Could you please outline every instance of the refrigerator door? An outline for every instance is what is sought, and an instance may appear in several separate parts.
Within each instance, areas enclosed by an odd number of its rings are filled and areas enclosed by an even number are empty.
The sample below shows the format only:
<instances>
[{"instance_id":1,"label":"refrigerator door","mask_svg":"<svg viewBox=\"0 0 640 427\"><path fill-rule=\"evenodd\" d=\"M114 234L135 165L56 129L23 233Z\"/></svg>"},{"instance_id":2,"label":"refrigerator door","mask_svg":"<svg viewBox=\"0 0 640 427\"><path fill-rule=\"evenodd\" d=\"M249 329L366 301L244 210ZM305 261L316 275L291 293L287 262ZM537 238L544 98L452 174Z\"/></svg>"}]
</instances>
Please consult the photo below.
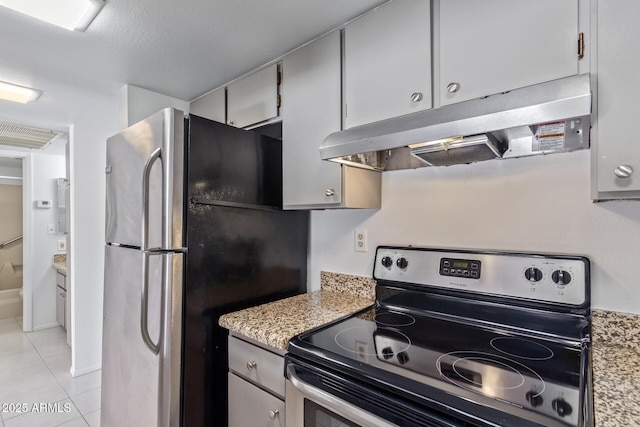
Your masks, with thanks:
<instances>
[{"instance_id":1,"label":"refrigerator door","mask_svg":"<svg viewBox=\"0 0 640 427\"><path fill-rule=\"evenodd\" d=\"M280 141L257 133L239 129L192 115L189 119L188 175L189 185L189 198L192 202L237 207L282 209L282 150Z\"/></svg>"},{"instance_id":2,"label":"refrigerator door","mask_svg":"<svg viewBox=\"0 0 640 427\"><path fill-rule=\"evenodd\" d=\"M182 218L183 208L184 144L184 116L182 112L172 109L165 109L107 139L106 184L106 242L141 248L175 249L183 247Z\"/></svg>"},{"instance_id":3,"label":"refrigerator door","mask_svg":"<svg viewBox=\"0 0 640 427\"><path fill-rule=\"evenodd\" d=\"M184 426L205 427L215 425L226 425L227 405L227 330L218 326L218 319L221 314L305 292L307 275L308 211L274 211L191 204L187 216L188 251L184 322Z\"/></svg>"},{"instance_id":4,"label":"refrigerator door","mask_svg":"<svg viewBox=\"0 0 640 427\"><path fill-rule=\"evenodd\" d=\"M191 115L188 120L189 136L187 152L188 176L188 189L185 232L187 247L184 315L183 404L183 426L194 427L227 426L227 334L227 330L218 326L218 319L221 314L304 292L306 288L309 213L304 211L282 211L282 156L281 141Z\"/></svg>"},{"instance_id":5,"label":"refrigerator door","mask_svg":"<svg viewBox=\"0 0 640 427\"><path fill-rule=\"evenodd\" d=\"M179 393L181 352L182 262L183 254L165 253L147 253L134 249L107 245L105 249L105 276L101 413L101 425L105 427L136 426L159 426L166 427L179 425ZM148 280L144 287L145 259ZM148 334L149 344L144 341L143 334Z\"/></svg>"}]
</instances>

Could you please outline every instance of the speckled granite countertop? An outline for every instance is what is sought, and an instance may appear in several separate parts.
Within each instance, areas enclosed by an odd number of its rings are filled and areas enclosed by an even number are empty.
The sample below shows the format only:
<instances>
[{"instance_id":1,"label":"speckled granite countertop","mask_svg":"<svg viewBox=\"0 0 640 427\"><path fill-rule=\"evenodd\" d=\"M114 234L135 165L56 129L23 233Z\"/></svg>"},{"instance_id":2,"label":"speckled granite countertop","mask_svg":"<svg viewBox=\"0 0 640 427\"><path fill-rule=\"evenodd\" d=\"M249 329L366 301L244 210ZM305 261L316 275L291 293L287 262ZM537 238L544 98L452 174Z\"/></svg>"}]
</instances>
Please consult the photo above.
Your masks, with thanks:
<instances>
[{"instance_id":1,"label":"speckled granite countertop","mask_svg":"<svg viewBox=\"0 0 640 427\"><path fill-rule=\"evenodd\" d=\"M374 293L375 282L371 279L334 273L322 272L321 277L321 290L284 299L220 316L219 325L234 333L238 334L280 351L284 352L290 339L299 334L350 314L373 304L375 298Z\"/></svg>"},{"instance_id":2,"label":"speckled granite countertop","mask_svg":"<svg viewBox=\"0 0 640 427\"><path fill-rule=\"evenodd\" d=\"M66 259L67 255L65 254L54 254L53 259L53 267L59 271L64 274L66 274Z\"/></svg>"},{"instance_id":3,"label":"speckled granite countertop","mask_svg":"<svg viewBox=\"0 0 640 427\"><path fill-rule=\"evenodd\" d=\"M603 427L640 426L640 315L594 310L593 314L592 331L593 338L592 353L595 417L597 427Z\"/></svg>"},{"instance_id":4,"label":"speckled granite countertop","mask_svg":"<svg viewBox=\"0 0 640 427\"><path fill-rule=\"evenodd\" d=\"M297 296L221 316L219 324L233 332L284 352L289 339L305 331L329 322L359 310L373 303L375 282L370 278L323 272L321 276L321 291ZM617 427L640 426L640 315L598 310L593 310L592 337L592 358L595 419L597 427Z\"/></svg>"}]
</instances>

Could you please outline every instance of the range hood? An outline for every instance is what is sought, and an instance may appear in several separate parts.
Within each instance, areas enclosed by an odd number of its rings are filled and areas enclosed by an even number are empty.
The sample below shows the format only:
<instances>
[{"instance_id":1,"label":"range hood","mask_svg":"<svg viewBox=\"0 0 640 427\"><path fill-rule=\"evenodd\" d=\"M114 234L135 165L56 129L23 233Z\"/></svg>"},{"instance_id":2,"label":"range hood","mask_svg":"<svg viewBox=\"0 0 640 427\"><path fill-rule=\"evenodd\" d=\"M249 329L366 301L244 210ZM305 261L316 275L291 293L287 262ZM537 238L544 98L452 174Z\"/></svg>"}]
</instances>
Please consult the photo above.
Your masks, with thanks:
<instances>
[{"instance_id":1,"label":"range hood","mask_svg":"<svg viewBox=\"0 0 640 427\"><path fill-rule=\"evenodd\" d=\"M588 147L591 109L590 74L581 74L489 96L410 114L356 127L330 134L320 146L320 154L323 159L363 168L384 171L436 165L448 165L473 162L495 158L505 158L574 150Z\"/></svg>"}]
</instances>

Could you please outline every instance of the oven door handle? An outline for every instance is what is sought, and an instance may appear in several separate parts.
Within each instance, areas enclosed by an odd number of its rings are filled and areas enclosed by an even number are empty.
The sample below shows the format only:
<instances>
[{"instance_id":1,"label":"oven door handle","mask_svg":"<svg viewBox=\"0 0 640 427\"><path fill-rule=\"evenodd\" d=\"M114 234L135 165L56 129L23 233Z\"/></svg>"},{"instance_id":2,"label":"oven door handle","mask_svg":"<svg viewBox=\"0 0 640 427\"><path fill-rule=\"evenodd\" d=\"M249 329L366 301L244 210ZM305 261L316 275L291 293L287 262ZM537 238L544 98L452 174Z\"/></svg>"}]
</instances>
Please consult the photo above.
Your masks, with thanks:
<instances>
[{"instance_id":1,"label":"oven door handle","mask_svg":"<svg viewBox=\"0 0 640 427\"><path fill-rule=\"evenodd\" d=\"M331 394L310 385L301 380L296 371L294 365L291 364L287 366L287 371L290 383L300 393L311 398L328 409L335 411L344 416L353 422L363 426L369 426L374 425L380 427L398 427L394 424L391 424L380 418L362 409L332 395Z\"/></svg>"}]
</instances>

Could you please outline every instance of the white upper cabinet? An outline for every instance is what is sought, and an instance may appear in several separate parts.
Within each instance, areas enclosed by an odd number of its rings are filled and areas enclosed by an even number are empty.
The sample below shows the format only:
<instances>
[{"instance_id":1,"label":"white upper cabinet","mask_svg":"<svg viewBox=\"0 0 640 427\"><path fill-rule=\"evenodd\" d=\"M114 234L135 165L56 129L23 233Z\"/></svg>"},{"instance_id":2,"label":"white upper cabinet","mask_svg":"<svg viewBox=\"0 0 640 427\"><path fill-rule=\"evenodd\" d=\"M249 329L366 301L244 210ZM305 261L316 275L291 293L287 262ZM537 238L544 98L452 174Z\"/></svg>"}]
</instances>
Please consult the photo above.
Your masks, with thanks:
<instances>
[{"instance_id":1,"label":"white upper cabinet","mask_svg":"<svg viewBox=\"0 0 640 427\"><path fill-rule=\"evenodd\" d=\"M277 63L258 71L246 77L232 83L227 86L227 124L237 127L243 128L278 117L278 76Z\"/></svg>"},{"instance_id":2,"label":"white upper cabinet","mask_svg":"<svg viewBox=\"0 0 640 427\"><path fill-rule=\"evenodd\" d=\"M429 0L394 0L347 25L344 30L345 39L344 44L344 129L430 108L432 104L431 83L431 9Z\"/></svg>"},{"instance_id":3,"label":"white upper cabinet","mask_svg":"<svg viewBox=\"0 0 640 427\"><path fill-rule=\"evenodd\" d=\"M326 36L286 56L283 60L282 68L283 76L282 92L283 148L283 206L336 205L341 202L341 166L336 163L320 160L319 146L325 137L331 133L340 130L341 77L340 62L340 32L334 31Z\"/></svg>"},{"instance_id":4,"label":"white upper cabinet","mask_svg":"<svg viewBox=\"0 0 640 427\"><path fill-rule=\"evenodd\" d=\"M578 0L543 0L525 1L503 0L436 0L436 55L434 61L438 70L434 84L441 106L506 91L568 76L578 74Z\"/></svg>"},{"instance_id":5,"label":"white upper cabinet","mask_svg":"<svg viewBox=\"0 0 640 427\"><path fill-rule=\"evenodd\" d=\"M594 163L594 199L640 198L640 145L637 140L637 104L640 97L640 86L637 73L640 68L640 51L637 44L640 39L640 27L637 22L640 15L640 3L636 0L608 0L598 2L597 53L597 144L593 147Z\"/></svg>"},{"instance_id":6,"label":"white upper cabinet","mask_svg":"<svg viewBox=\"0 0 640 427\"><path fill-rule=\"evenodd\" d=\"M190 113L202 117L222 123L226 123L226 111L225 92L225 88L220 88L193 101L190 105Z\"/></svg>"},{"instance_id":7,"label":"white upper cabinet","mask_svg":"<svg viewBox=\"0 0 640 427\"><path fill-rule=\"evenodd\" d=\"M340 33L335 31L283 57L282 65L282 106L281 110L283 137L283 208L288 209L329 208L380 208L381 196L381 178L378 172L355 169L320 159L319 146L330 133L340 130L341 120L341 82Z\"/></svg>"}]
</instances>

